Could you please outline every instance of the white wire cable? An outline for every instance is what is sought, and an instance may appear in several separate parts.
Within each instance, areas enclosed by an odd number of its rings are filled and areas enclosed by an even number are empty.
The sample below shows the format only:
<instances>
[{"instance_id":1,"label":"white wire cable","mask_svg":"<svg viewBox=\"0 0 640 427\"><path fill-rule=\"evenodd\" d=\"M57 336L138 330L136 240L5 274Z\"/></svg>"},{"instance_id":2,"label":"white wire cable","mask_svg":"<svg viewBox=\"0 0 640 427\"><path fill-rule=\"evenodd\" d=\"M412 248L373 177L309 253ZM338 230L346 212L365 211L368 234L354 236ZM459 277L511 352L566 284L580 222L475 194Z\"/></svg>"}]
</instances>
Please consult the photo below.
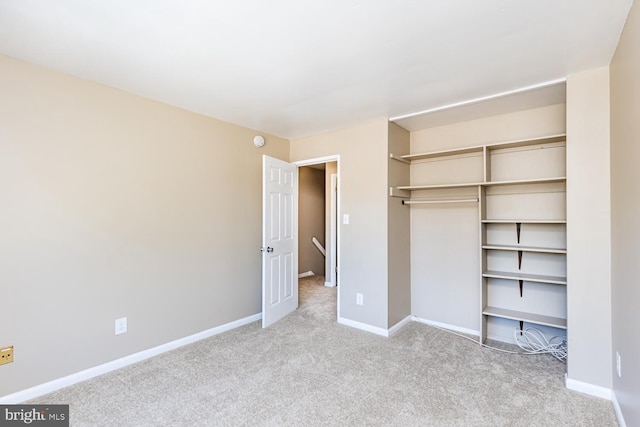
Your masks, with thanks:
<instances>
[{"instance_id":1,"label":"white wire cable","mask_svg":"<svg viewBox=\"0 0 640 427\"><path fill-rule=\"evenodd\" d=\"M510 354L527 355L550 354L562 361L566 363L567 355L567 349L566 340L562 337L557 336L547 340L541 332L534 328L528 328L522 331L519 329L514 330L514 337L521 332L528 338L521 340L515 338L516 344L524 351L515 351L507 350L495 347L482 343L475 339L448 329L433 325L428 325L437 329L468 340L480 345L482 347L496 351ZM558 339L562 339L557 344L552 342ZM539 336L535 336L536 332ZM535 340L535 343L530 340Z\"/></svg>"},{"instance_id":2,"label":"white wire cable","mask_svg":"<svg viewBox=\"0 0 640 427\"><path fill-rule=\"evenodd\" d=\"M567 343L565 338L559 336L555 336L548 340L540 330L533 328L527 328L521 331L519 330L514 330L514 340L518 346L530 354L549 354L566 363L567 357Z\"/></svg>"}]
</instances>

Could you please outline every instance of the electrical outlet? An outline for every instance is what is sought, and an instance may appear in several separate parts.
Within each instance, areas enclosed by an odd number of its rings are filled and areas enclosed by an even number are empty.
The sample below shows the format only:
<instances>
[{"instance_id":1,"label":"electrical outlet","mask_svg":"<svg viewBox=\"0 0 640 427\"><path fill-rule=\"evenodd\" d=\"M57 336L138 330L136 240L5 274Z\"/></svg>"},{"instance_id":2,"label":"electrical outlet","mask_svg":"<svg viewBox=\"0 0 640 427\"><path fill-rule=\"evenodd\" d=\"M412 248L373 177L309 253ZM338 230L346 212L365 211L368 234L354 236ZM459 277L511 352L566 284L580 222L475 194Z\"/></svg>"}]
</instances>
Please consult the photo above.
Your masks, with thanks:
<instances>
[{"instance_id":1,"label":"electrical outlet","mask_svg":"<svg viewBox=\"0 0 640 427\"><path fill-rule=\"evenodd\" d=\"M0 348L0 365L11 363L13 362L14 357L13 346L8 346L6 347Z\"/></svg>"},{"instance_id":2,"label":"electrical outlet","mask_svg":"<svg viewBox=\"0 0 640 427\"><path fill-rule=\"evenodd\" d=\"M124 317L115 320L115 335L117 335L122 334L127 332L127 319L128 318Z\"/></svg>"},{"instance_id":3,"label":"electrical outlet","mask_svg":"<svg viewBox=\"0 0 640 427\"><path fill-rule=\"evenodd\" d=\"M356 304L359 305L363 306L363 294L361 293L357 293L356 296Z\"/></svg>"},{"instance_id":4,"label":"electrical outlet","mask_svg":"<svg viewBox=\"0 0 640 427\"><path fill-rule=\"evenodd\" d=\"M622 378L621 363L621 356L619 352L616 352L616 368L618 377Z\"/></svg>"}]
</instances>

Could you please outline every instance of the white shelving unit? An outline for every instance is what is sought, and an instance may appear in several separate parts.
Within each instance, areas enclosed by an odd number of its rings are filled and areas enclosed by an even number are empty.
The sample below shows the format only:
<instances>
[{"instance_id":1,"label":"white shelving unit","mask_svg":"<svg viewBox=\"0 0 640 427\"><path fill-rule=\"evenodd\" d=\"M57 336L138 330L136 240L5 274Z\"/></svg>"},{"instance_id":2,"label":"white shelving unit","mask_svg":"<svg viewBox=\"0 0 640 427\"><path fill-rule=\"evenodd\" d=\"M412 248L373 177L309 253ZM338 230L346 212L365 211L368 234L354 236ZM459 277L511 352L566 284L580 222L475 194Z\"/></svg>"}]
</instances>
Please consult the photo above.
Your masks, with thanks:
<instances>
[{"instance_id":1,"label":"white shelving unit","mask_svg":"<svg viewBox=\"0 0 640 427\"><path fill-rule=\"evenodd\" d=\"M567 281L566 277L560 276L554 276L533 274L509 272L505 272L492 270L485 270L482 275L483 277L490 278L510 280L522 280L530 282L547 283L549 284L566 285Z\"/></svg>"},{"instance_id":2,"label":"white shelving unit","mask_svg":"<svg viewBox=\"0 0 640 427\"><path fill-rule=\"evenodd\" d=\"M481 249L488 250L516 251L519 252L535 252L539 253L560 254L566 254L566 250L564 249L551 248L539 247L531 247L515 245L516 246L504 245L483 245Z\"/></svg>"},{"instance_id":3,"label":"white shelving unit","mask_svg":"<svg viewBox=\"0 0 640 427\"><path fill-rule=\"evenodd\" d=\"M566 330L566 238L565 133L541 137L398 156L391 154L390 158L408 164L410 168L423 168L431 162L447 161L449 166L458 161L460 171L476 178L459 182L438 182L438 174L423 174L431 178L418 182L390 188L390 196L403 198L405 204L477 203L479 227L478 248L481 268L479 272L480 302L480 342L486 341L489 325L495 321L508 321L518 328L523 328L525 323ZM481 175L470 173L464 169L481 170Z\"/></svg>"},{"instance_id":4,"label":"white shelving unit","mask_svg":"<svg viewBox=\"0 0 640 427\"><path fill-rule=\"evenodd\" d=\"M560 318L538 314L495 307L486 306L483 311L483 316L489 316L520 321L562 329L566 329L566 318Z\"/></svg>"}]
</instances>

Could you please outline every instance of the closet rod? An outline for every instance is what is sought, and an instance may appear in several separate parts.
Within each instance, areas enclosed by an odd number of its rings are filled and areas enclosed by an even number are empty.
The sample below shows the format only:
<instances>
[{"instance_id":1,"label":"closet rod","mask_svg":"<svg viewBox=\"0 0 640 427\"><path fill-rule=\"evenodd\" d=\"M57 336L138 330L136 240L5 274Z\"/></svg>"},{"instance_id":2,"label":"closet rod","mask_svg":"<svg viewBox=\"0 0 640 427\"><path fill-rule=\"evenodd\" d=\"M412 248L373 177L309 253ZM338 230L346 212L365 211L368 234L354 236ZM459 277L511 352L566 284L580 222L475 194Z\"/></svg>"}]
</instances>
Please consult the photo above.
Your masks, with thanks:
<instances>
[{"instance_id":1,"label":"closet rod","mask_svg":"<svg viewBox=\"0 0 640 427\"><path fill-rule=\"evenodd\" d=\"M439 200L402 200L402 205L421 204L434 204L457 203L467 203L478 202L478 198L474 198L472 199L461 199Z\"/></svg>"}]
</instances>

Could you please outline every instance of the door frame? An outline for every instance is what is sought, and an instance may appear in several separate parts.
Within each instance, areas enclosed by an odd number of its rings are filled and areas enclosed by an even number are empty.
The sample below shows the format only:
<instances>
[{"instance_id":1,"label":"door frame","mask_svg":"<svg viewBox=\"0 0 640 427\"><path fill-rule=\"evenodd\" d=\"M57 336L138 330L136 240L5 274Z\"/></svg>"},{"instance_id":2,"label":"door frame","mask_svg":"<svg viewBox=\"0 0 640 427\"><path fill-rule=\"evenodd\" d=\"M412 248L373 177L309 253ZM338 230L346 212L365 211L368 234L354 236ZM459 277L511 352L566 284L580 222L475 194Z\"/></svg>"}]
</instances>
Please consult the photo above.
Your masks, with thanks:
<instances>
[{"instance_id":1,"label":"door frame","mask_svg":"<svg viewBox=\"0 0 640 427\"><path fill-rule=\"evenodd\" d=\"M337 172L338 186L341 186L340 173L341 164L340 159L340 155L329 155L331 156L326 156L302 160L296 161L291 163L299 168L305 166L309 166L331 162L336 162L337 166ZM336 278L338 284L342 283L340 278L342 269L341 256L342 252L341 247L341 230L340 221L336 221L336 250L337 254L336 261L338 268ZM339 218L339 214L341 211L341 191L337 191L336 198L336 202L337 218ZM337 308L336 319L340 319L340 290L341 286L338 286L337 295ZM297 223L295 227L299 227Z\"/></svg>"},{"instance_id":2,"label":"door frame","mask_svg":"<svg viewBox=\"0 0 640 427\"><path fill-rule=\"evenodd\" d=\"M326 244L330 249L330 254L328 262L329 266L329 278L325 277L325 286L329 287L333 287L337 286L337 227L338 220L337 199L338 175L337 172L330 175L330 193L329 197L330 213L330 223L329 238ZM325 229L326 227L326 220L325 222ZM326 267L325 269L325 276L326 274Z\"/></svg>"}]
</instances>

